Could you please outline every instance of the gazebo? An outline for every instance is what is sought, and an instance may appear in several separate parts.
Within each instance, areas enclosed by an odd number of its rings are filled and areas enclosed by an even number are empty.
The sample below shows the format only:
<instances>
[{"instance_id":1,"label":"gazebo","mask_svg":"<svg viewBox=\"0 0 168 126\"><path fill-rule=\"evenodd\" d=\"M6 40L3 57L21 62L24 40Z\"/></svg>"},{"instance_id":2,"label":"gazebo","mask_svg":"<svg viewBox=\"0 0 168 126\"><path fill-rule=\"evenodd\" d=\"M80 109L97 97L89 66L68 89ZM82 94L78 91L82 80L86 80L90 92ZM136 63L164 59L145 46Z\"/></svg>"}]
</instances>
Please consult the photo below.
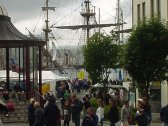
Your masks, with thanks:
<instances>
[{"instance_id":1,"label":"gazebo","mask_svg":"<svg viewBox=\"0 0 168 126\"><path fill-rule=\"evenodd\" d=\"M10 61L14 56L17 60L17 62L18 70L19 75L23 74L23 80L25 83L26 89L26 98L28 98L32 97L34 87L33 87L36 82L38 88L37 92L41 94L42 90L42 52L42 48L46 43L45 41L33 38L30 38L24 35L19 31L16 28L12 23L10 18L6 10L3 6L0 6L0 63L4 63L5 64L3 69L7 70L6 71L6 90L10 90L10 75L11 65ZM39 71L38 77L34 74L33 78L30 78L30 73L34 72L34 73L38 73L34 71ZM36 79L34 79L39 78L37 83ZM19 77L19 81L21 81L20 76ZM4 60L3 58L4 55Z\"/></svg>"}]
</instances>

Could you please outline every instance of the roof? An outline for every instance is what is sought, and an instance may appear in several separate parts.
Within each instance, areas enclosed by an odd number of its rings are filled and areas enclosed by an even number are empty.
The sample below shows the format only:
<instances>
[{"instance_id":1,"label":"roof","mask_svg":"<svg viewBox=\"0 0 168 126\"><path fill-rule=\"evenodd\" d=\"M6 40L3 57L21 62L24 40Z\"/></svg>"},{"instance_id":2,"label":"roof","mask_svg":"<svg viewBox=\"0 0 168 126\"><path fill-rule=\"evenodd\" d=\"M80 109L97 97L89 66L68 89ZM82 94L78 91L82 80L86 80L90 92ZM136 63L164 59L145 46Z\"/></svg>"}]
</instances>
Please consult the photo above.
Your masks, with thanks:
<instances>
[{"instance_id":1,"label":"roof","mask_svg":"<svg viewBox=\"0 0 168 126\"><path fill-rule=\"evenodd\" d=\"M32 46L44 46L46 42L42 40L33 39L28 37L24 35L19 31L16 28L12 23L11 20L11 18L5 15L0 15L0 48L11 47L15 47Z\"/></svg>"},{"instance_id":2,"label":"roof","mask_svg":"<svg viewBox=\"0 0 168 126\"><path fill-rule=\"evenodd\" d=\"M60 76L55 74L54 72L50 71L42 71L42 82L51 81L56 80L57 81L68 80L68 78L66 77ZM33 75L33 73L31 73L31 78ZM39 73L38 71L37 74ZM39 76L38 75L38 77L39 77Z\"/></svg>"},{"instance_id":3,"label":"roof","mask_svg":"<svg viewBox=\"0 0 168 126\"><path fill-rule=\"evenodd\" d=\"M11 71L9 71L9 76L11 80L13 80L17 79L18 81L19 77L19 73ZM0 81L2 81L6 80L6 70L0 70ZM20 78L23 78L23 75L20 75Z\"/></svg>"}]
</instances>

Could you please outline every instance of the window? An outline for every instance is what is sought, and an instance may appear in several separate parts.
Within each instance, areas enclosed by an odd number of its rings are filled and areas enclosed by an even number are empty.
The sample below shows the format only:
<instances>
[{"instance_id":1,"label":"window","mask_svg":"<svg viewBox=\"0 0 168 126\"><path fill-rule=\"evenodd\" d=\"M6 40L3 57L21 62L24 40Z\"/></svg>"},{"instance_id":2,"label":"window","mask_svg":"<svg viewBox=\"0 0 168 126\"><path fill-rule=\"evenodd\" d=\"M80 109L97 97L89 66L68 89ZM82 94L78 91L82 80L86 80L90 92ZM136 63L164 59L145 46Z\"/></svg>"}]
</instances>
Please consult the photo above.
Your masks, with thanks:
<instances>
[{"instance_id":1,"label":"window","mask_svg":"<svg viewBox=\"0 0 168 126\"><path fill-rule=\"evenodd\" d=\"M146 9L145 2L143 2L142 5L142 16L143 20L144 20L146 16L145 11L146 13Z\"/></svg>"},{"instance_id":2,"label":"window","mask_svg":"<svg viewBox=\"0 0 168 126\"><path fill-rule=\"evenodd\" d=\"M141 15L140 10L140 4L138 4L137 7L137 20L138 24L140 20L140 13Z\"/></svg>"},{"instance_id":3,"label":"window","mask_svg":"<svg viewBox=\"0 0 168 126\"><path fill-rule=\"evenodd\" d=\"M151 0L151 15L153 18L154 14L154 0Z\"/></svg>"}]
</instances>

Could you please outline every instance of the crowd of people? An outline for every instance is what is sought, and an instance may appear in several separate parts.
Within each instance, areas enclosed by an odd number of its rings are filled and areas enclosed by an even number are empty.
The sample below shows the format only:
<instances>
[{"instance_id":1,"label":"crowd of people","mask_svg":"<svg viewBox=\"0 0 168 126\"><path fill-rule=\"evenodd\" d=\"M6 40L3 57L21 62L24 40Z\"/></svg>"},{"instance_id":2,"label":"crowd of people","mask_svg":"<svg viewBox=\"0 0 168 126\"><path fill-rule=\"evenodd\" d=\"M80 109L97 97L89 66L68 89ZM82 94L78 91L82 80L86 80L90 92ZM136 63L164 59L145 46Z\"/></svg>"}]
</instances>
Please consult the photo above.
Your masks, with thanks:
<instances>
[{"instance_id":1,"label":"crowd of people","mask_svg":"<svg viewBox=\"0 0 168 126\"><path fill-rule=\"evenodd\" d=\"M60 126L60 124L61 116L59 107L55 104L55 98L51 96L50 96L46 99L47 105L43 106L41 106L40 102L36 101L34 100L36 99L31 98L30 100L30 104L28 106L28 116L29 126L45 126L43 125L50 126Z\"/></svg>"},{"instance_id":2,"label":"crowd of people","mask_svg":"<svg viewBox=\"0 0 168 126\"><path fill-rule=\"evenodd\" d=\"M44 103L43 110L43 120L41 124L44 125L48 126L52 126L52 124L48 124L48 123L56 121L54 124L56 126L60 126L61 124L61 119L63 119L63 126L69 126L71 120L75 125L76 126L103 126L103 125L105 118L105 109L104 105L108 104L110 108L108 112L107 117L110 122L110 126L115 126L117 122L119 122L124 126L129 126L129 123L132 117L130 112L129 103L128 101L123 101L123 106L121 107L121 102L120 105L118 99L108 96L105 100L103 99L97 98L95 93L90 93L85 95L82 100L78 98L76 94L79 92L77 90L75 93L71 90L69 90L69 87L65 85L67 84L61 83L60 88L59 86L61 93L60 97L61 103L61 108L59 109L56 102L55 98L54 93L50 92L45 93L43 97L44 100L43 105ZM138 100L137 111L135 117L133 117L138 125L139 126L147 126L150 124L151 120L151 115L150 106L148 103L146 98L144 98ZM37 107L36 103L34 103L34 116L36 116L32 119L35 119L33 124L35 124L39 121L35 121L38 119L36 109L40 107ZM91 101L91 100L95 99L98 105L96 108ZM83 114L82 118L83 118L82 122L80 122L81 120L81 113ZM28 108L29 112L31 112L31 107ZM37 126L42 126L40 125L34 125ZM121 108L122 109L120 111L119 108ZM55 110L51 109L55 108ZM40 112L42 112L41 110L40 108ZM49 119L53 119L53 121L51 120Z\"/></svg>"},{"instance_id":3,"label":"crowd of people","mask_svg":"<svg viewBox=\"0 0 168 126\"><path fill-rule=\"evenodd\" d=\"M41 103L38 102L33 99L30 99L30 104L28 107L28 118L30 126L61 126L61 120L63 120L63 126L70 126L70 122L74 123L75 126L103 126L105 120L109 120L110 122L110 126L122 125L123 126L129 126L130 122L133 120L139 126L150 126L150 124L152 120L151 109L148 101L146 97L142 98L143 99L138 99L136 108L136 112L134 116L131 115L131 110L129 105L129 101L122 101L122 102L117 99L119 97L113 97L107 94L104 100L103 97L98 97L97 93L91 92L90 93L84 95L82 99L79 99L77 94L81 92L84 90L88 92L87 90L90 90L91 87L89 83L88 84L86 80L83 81L79 80L72 80L74 81L69 81L65 83L63 82L60 83L59 87L57 87L57 91L59 92L59 96L55 96L53 92L48 92L43 95L43 102ZM168 111L168 107L164 107L161 111L160 116L161 116L161 120L163 124L167 124ZM58 107L55 97L59 98L61 102L61 108ZM110 106L108 112L106 112L106 118L105 115L105 105L106 105ZM93 98L96 101L98 106L95 106L92 102ZM82 123L81 120L81 116L82 118Z\"/></svg>"},{"instance_id":4,"label":"crowd of people","mask_svg":"<svg viewBox=\"0 0 168 126\"><path fill-rule=\"evenodd\" d=\"M63 122L62 126L70 126L70 122L74 123L75 126L103 126L105 120L109 120L110 124L108 125L113 126L121 125L124 126L129 126L132 119L139 126L150 126L151 120L152 122L151 108L149 104L148 100L145 96L141 99L138 99L136 108L136 112L134 116L131 115L131 109L129 105L129 101L120 101L115 97L108 95L107 94L105 98L101 97L97 97L96 93L92 92L87 93L81 98L83 99L78 98L79 89L86 89L80 87L88 87L87 91L90 86L85 86L87 85L86 81L82 81L78 82L74 81L75 82L68 82L66 83L62 82L57 89L60 93L59 98L54 93L50 91L45 93L43 96L43 101L41 102L37 101L33 98L30 99L30 103L27 108L28 110L28 116L29 126L61 126L61 122ZM167 126L168 122L168 105L161 109L160 115L163 126ZM8 116L9 109L8 108L10 104L5 103L0 101L0 109L4 110L6 116ZM61 102L61 106L59 109L58 103L57 105L57 100L60 100ZM19 87L14 87L15 94L19 89ZM73 84L81 88L73 88L71 87ZM93 101L96 101L97 107L95 104ZM108 105L109 109L106 109ZM58 99L56 100L56 96Z\"/></svg>"}]
</instances>

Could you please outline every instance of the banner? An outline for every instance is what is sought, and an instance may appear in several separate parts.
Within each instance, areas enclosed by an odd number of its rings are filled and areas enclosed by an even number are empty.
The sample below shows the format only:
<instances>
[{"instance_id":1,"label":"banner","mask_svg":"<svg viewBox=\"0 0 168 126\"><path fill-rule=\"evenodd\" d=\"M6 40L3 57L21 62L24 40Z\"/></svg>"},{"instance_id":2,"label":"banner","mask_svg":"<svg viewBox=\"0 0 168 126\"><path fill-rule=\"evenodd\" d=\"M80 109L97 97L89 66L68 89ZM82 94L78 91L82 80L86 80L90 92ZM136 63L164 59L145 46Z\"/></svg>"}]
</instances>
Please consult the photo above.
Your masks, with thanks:
<instances>
[{"instance_id":1,"label":"banner","mask_svg":"<svg viewBox=\"0 0 168 126\"><path fill-rule=\"evenodd\" d=\"M42 86L42 94L43 94L50 91L50 83L44 83Z\"/></svg>"},{"instance_id":2,"label":"banner","mask_svg":"<svg viewBox=\"0 0 168 126\"><path fill-rule=\"evenodd\" d=\"M83 71L79 71L77 75L78 79L83 80L85 76L85 72Z\"/></svg>"}]
</instances>

